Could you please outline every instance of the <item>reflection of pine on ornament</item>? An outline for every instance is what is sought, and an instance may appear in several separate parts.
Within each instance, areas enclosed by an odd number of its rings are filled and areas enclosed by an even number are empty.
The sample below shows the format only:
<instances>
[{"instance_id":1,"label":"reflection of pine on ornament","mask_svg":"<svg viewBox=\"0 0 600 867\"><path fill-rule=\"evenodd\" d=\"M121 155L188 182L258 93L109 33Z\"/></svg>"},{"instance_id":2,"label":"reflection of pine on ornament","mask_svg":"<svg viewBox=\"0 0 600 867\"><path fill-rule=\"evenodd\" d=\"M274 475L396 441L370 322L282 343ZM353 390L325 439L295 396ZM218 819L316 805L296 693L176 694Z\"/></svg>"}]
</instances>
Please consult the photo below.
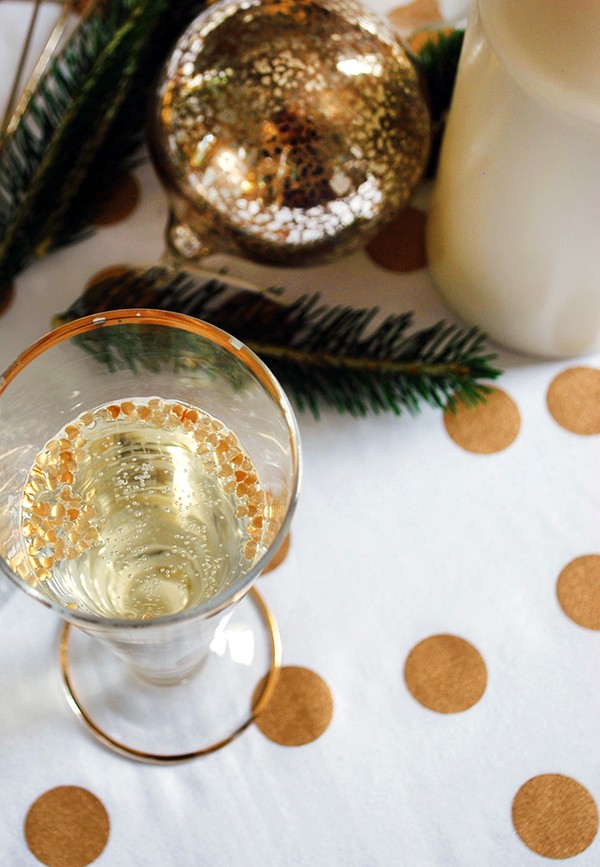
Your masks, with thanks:
<instances>
[{"instance_id":1,"label":"reflection of pine on ornament","mask_svg":"<svg viewBox=\"0 0 600 867\"><path fill-rule=\"evenodd\" d=\"M172 214L170 240L187 258L218 250L235 252L259 260L284 264L303 264L357 248L408 201L424 171L430 145L430 118L415 65L382 20L356 3L339 0L267 0L252 7L241 1L226 4L219 3L202 12L182 35L166 65L158 90L156 110L151 126L151 146L159 173L170 194Z\"/></svg>"}]
</instances>

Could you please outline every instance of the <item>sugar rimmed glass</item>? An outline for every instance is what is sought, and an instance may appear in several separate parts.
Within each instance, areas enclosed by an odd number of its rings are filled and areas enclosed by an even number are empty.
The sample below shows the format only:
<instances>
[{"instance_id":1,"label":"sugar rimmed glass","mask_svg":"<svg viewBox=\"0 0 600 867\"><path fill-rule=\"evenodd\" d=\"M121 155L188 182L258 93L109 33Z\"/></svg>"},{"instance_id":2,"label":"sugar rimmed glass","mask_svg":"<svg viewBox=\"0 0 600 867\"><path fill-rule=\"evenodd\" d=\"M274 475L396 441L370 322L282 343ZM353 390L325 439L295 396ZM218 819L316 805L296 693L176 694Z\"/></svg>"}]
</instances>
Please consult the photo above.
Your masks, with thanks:
<instances>
[{"instance_id":1,"label":"sugar rimmed glass","mask_svg":"<svg viewBox=\"0 0 600 867\"><path fill-rule=\"evenodd\" d=\"M212 751L242 732L270 698L280 659L279 636L274 618L253 586L287 534L297 498L300 473L299 435L294 415L282 389L263 363L235 338L206 323L181 314L150 310L127 310L86 317L54 330L24 352L0 377L0 568L19 587L60 615L65 624L61 641L61 669L71 704L96 737L112 748L134 758L158 762L176 761ZM240 545L227 550L229 536L211 535L211 523L220 525L195 500L195 460L203 460L202 479L225 485L234 498L232 509L240 515L234 534ZM126 594L114 578L111 605L125 606L108 612L98 606L95 594L109 568L117 573L124 563L129 588ZM89 570L87 595L74 594L69 579L84 559ZM200 564L213 582L204 595L193 597L193 572ZM92 465L90 455L101 460L84 486L77 488L77 473ZM210 540L209 555L194 547L197 536ZM112 542L122 532L126 545L109 548L109 529ZM152 465L156 448L164 452L159 468ZM266 687L253 699L255 688L266 674ZM219 547L220 570L213 566L215 545ZM98 446L94 438L100 429L109 432ZM54 580L57 567L64 568L66 580ZM184 526L172 522L171 511L184 518ZM133 455L138 464L121 467Z\"/></svg>"}]
</instances>

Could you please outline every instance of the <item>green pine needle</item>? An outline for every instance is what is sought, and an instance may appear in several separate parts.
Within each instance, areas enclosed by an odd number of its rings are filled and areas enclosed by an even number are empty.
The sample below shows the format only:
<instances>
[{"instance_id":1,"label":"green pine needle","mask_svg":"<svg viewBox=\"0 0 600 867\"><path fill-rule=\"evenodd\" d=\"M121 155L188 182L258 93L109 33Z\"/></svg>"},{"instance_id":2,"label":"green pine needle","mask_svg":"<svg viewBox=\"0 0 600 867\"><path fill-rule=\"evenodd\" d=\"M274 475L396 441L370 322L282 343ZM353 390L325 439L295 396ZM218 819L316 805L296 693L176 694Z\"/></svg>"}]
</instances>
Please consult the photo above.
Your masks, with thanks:
<instances>
[{"instance_id":1,"label":"green pine needle","mask_svg":"<svg viewBox=\"0 0 600 867\"><path fill-rule=\"evenodd\" d=\"M459 28L446 33L442 30L436 32L423 46L414 59L421 72L428 100L432 127L432 145L427 174L430 178L435 174L441 142L452 97L457 70L464 38L464 31Z\"/></svg>"},{"instance_id":2,"label":"green pine needle","mask_svg":"<svg viewBox=\"0 0 600 867\"><path fill-rule=\"evenodd\" d=\"M186 272L156 267L145 270L132 270L91 287L58 319L57 323L112 309L147 307L181 312L208 321L235 335L263 359L283 385L299 411L310 410L316 417L324 406L357 416L385 411L417 413L422 402L438 408L455 407L458 400L473 406L485 400L489 390L485 380L494 380L501 372L492 366L494 356L485 352L484 336L479 330L442 322L420 330L413 330L413 313L394 314L376 324L377 310L324 305L317 294L306 295L287 305L271 296L237 288L213 278L203 283ZM106 364L135 366L149 363L141 343L134 346L110 340L103 329L85 343Z\"/></svg>"},{"instance_id":3,"label":"green pine needle","mask_svg":"<svg viewBox=\"0 0 600 867\"><path fill-rule=\"evenodd\" d=\"M158 68L178 31L200 5L186 0L172 10L168 0L115 0L99 4L89 17L83 20L39 83L13 133L0 146L0 302L14 276L35 259L61 244L73 241L85 233L102 202L102 192L110 192L131 164L131 158L143 140L148 96Z\"/></svg>"},{"instance_id":4,"label":"green pine needle","mask_svg":"<svg viewBox=\"0 0 600 867\"><path fill-rule=\"evenodd\" d=\"M205 7L205 0L105 0L78 27L38 85L14 133L0 144L0 303L6 295L11 280L35 259L58 247L89 235L96 214L118 185L125 172L134 165L144 138L148 102L158 71L175 40L192 18ZM452 90L463 36L460 30L427 43L416 58L429 94L434 133L429 175L433 171Z\"/></svg>"}]
</instances>

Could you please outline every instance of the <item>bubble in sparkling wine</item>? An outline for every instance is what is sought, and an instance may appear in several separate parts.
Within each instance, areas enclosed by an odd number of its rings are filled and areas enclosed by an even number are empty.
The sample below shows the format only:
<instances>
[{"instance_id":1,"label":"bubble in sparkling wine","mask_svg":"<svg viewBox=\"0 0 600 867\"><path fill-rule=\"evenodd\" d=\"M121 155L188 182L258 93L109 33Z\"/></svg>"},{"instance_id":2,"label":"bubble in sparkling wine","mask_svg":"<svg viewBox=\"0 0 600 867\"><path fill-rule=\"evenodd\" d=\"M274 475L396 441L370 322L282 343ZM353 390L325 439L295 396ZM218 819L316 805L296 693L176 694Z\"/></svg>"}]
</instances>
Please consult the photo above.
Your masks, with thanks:
<instances>
[{"instance_id":1,"label":"bubble in sparkling wine","mask_svg":"<svg viewBox=\"0 0 600 867\"><path fill-rule=\"evenodd\" d=\"M265 496L254 465L233 432L209 414L193 406L157 399L131 400L105 405L81 414L41 449L28 475L22 498L22 535L33 581L46 596L72 608L78 607L97 615L118 618L144 619L172 614L206 601L244 574L261 554L265 512Z\"/></svg>"}]
</instances>

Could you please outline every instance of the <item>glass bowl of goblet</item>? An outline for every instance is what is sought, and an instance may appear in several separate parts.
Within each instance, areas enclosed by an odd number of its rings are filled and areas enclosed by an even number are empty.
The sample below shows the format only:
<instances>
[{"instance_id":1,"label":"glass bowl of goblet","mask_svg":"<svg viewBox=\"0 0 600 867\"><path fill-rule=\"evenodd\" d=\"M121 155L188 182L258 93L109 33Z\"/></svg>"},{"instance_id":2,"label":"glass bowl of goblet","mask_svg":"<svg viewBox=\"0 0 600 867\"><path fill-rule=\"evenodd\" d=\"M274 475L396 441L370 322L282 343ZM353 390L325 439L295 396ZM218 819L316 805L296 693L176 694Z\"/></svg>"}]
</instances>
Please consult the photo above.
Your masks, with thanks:
<instances>
[{"instance_id":1,"label":"glass bowl of goblet","mask_svg":"<svg viewBox=\"0 0 600 867\"><path fill-rule=\"evenodd\" d=\"M213 751L243 731L267 703L275 684L281 651L276 621L253 585L287 535L298 492L300 472L299 436L294 414L283 391L265 365L236 338L207 323L176 313L141 309L113 311L73 321L53 331L25 350L0 379L0 569L26 593L58 614L63 622L60 643L60 668L70 704L95 736L112 749L137 759L158 762L178 761Z\"/></svg>"}]
</instances>

